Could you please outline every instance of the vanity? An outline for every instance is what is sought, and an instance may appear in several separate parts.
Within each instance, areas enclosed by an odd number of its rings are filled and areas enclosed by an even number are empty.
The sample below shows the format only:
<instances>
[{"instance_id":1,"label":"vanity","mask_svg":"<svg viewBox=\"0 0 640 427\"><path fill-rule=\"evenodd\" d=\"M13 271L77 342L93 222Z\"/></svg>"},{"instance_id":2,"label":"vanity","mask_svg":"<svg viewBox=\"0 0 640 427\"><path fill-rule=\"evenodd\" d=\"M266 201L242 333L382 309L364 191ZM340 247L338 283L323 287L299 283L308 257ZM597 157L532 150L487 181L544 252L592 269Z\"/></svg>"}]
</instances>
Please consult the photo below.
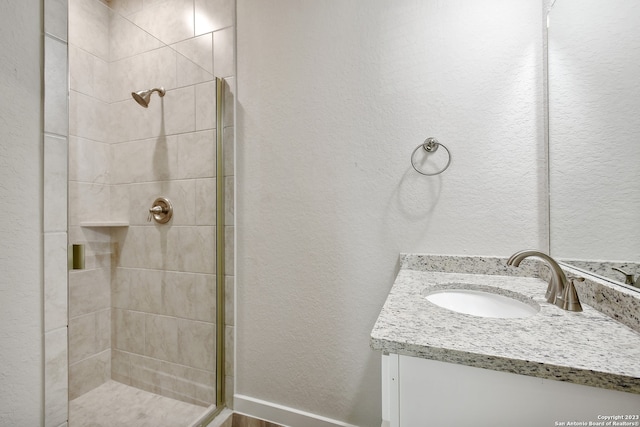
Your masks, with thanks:
<instances>
[{"instance_id":1,"label":"vanity","mask_svg":"<svg viewBox=\"0 0 640 427\"><path fill-rule=\"evenodd\" d=\"M548 303L545 298L548 270L544 264L534 259L524 260L519 268L507 266L507 258L461 257L402 254L400 270L371 333L370 346L382 353L383 426L398 427L434 426L489 426L640 425L640 294L614 285L606 285L590 278L576 285L584 311L570 312ZM448 290L479 290L519 301L533 310L525 314L502 318L500 314L467 314L443 307L429 300L428 296ZM617 321L605 312L619 312ZM576 273L569 269L567 276L573 277Z\"/></svg>"}]
</instances>

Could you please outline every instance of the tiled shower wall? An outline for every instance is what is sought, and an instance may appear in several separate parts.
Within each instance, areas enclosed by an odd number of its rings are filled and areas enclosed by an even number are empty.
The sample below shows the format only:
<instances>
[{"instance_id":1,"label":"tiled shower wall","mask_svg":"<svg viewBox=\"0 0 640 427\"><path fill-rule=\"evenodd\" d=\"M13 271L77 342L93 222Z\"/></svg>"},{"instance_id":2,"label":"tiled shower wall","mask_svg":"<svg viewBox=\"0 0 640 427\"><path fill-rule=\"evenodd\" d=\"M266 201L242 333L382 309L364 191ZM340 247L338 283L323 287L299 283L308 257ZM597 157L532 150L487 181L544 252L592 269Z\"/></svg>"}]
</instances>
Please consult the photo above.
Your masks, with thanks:
<instances>
[{"instance_id":1,"label":"tiled shower wall","mask_svg":"<svg viewBox=\"0 0 640 427\"><path fill-rule=\"evenodd\" d=\"M108 229L80 227L81 223L106 221L110 220L109 133L109 122L103 119L109 117L109 40L108 35L109 11L104 5L94 0L86 1L71 0L69 4L69 54L70 76L69 111L69 241L75 244L85 244L85 269L69 271L69 398L73 399L100 385L110 377L111 363L110 349L111 321L111 263L110 259L111 237Z\"/></svg>"},{"instance_id":2,"label":"tiled shower wall","mask_svg":"<svg viewBox=\"0 0 640 427\"><path fill-rule=\"evenodd\" d=\"M44 341L45 345L44 366L45 404L44 423L46 427L66 426L68 393L67 310L67 153L68 148L67 87L67 11L66 0L45 0L44 40L45 51L44 136L44 190L43 213L44 249Z\"/></svg>"},{"instance_id":3,"label":"tiled shower wall","mask_svg":"<svg viewBox=\"0 0 640 427\"><path fill-rule=\"evenodd\" d=\"M70 0L70 63L71 75L70 114L70 242L86 244L86 270L72 271L69 278L69 325L70 395L71 399L112 378L153 392L207 406L215 400L215 86L213 75L227 78L227 112L224 122L227 213L225 219L228 246L227 273L233 273L233 92L234 1L114 1L106 3L128 19L115 15L100 1ZM174 219L165 226L147 222L148 211L155 197L166 196L173 202ZM130 92L161 86L168 91L163 99L154 94L147 110L132 101ZM226 339L231 345L233 340L232 311L228 310ZM233 276L226 277L228 296L233 293ZM232 372L232 353L227 354L227 372Z\"/></svg>"}]
</instances>

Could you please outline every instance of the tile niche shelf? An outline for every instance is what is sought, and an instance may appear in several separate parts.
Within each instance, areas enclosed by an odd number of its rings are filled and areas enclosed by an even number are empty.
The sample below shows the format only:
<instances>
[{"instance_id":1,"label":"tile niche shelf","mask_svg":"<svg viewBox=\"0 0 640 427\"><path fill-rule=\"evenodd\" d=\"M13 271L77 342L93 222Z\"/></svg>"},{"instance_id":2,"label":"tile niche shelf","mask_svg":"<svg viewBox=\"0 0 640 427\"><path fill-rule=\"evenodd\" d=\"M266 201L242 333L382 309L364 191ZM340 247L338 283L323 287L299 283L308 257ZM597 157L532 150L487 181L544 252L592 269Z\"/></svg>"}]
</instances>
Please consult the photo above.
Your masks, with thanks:
<instances>
[{"instance_id":1,"label":"tile niche shelf","mask_svg":"<svg viewBox=\"0 0 640 427\"><path fill-rule=\"evenodd\" d=\"M110 228L117 227L129 227L129 221L85 221L80 223L81 227L91 228L106 227Z\"/></svg>"}]
</instances>

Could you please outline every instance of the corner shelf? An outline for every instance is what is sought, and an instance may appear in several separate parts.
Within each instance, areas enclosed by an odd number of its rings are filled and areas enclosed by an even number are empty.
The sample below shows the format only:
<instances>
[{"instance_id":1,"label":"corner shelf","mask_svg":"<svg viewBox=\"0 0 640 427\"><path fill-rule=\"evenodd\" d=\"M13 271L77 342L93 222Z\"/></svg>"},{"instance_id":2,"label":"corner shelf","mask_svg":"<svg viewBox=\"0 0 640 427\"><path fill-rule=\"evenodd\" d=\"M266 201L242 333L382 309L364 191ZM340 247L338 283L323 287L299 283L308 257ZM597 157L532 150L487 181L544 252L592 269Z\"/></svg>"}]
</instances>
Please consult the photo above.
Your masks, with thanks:
<instances>
[{"instance_id":1,"label":"corner shelf","mask_svg":"<svg viewBox=\"0 0 640 427\"><path fill-rule=\"evenodd\" d=\"M80 227L93 228L105 227L109 228L118 227L129 227L129 221L86 221L80 223Z\"/></svg>"}]
</instances>

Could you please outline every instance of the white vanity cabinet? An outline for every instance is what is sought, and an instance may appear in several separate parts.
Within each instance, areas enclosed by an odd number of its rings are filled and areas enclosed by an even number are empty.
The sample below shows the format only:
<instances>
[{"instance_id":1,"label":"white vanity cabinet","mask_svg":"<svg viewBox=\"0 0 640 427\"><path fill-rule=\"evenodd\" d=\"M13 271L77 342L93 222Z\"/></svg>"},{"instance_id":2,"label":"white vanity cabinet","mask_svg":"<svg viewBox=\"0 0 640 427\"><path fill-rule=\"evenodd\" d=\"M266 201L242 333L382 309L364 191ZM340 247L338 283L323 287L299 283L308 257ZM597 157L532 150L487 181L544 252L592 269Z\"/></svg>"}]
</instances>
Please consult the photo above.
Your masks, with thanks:
<instances>
[{"instance_id":1,"label":"white vanity cabinet","mask_svg":"<svg viewBox=\"0 0 640 427\"><path fill-rule=\"evenodd\" d=\"M441 427L445 426L466 427L499 427L503 426L536 427L580 425L591 426L612 426L617 425L640 426L640 394L630 393L473 367L395 354L382 355L382 379L383 427ZM585 424L571 424L576 422Z\"/></svg>"}]
</instances>

